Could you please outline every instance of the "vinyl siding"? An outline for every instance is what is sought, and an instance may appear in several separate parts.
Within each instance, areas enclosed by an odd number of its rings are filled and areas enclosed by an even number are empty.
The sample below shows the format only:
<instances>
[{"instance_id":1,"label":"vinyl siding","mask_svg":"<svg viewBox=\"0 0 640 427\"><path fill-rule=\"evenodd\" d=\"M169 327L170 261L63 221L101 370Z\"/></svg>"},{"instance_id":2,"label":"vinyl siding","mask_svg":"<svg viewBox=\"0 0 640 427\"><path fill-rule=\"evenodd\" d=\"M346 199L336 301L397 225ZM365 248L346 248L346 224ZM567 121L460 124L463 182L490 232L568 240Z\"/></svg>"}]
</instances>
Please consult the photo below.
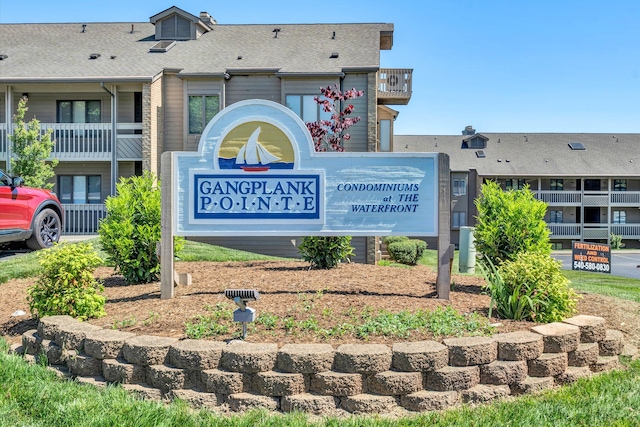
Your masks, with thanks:
<instances>
[{"instance_id":1,"label":"vinyl siding","mask_svg":"<svg viewBox=\"0 0 640 427\"><path fill-rule=\"evenodd\" d=\"M233 76L230 80L226 81L225 95L226 97L224 105L229 106L236 102L249 99L263 99L281 103L281 83L279 78L274 75L252 75L250 76Z\"/></svg>"},{"instance_id":2,"label":"vinyl siding","mask_svg":"<svg viewBox=\"0 0 640 427\"><path fill-rule=\"evenodd\" d=\"M185 109L184 84L183 80L173 75L164 77L163 86L164 84L164 132L165 136L164 141L164 148L159 151L185 151L184 135L183 131L184 127L184 111Z\"/></svg>"},{"instance_id":3,"label":"vinyl siding","mask_svg":"<svg viewBox=\"0 0 640 427\"><path fill-rule=\"evenodd\" d=\"M118 123L134 123L134 92L118 92Z\"/></svg>"},{"instance_id":4,"label":"vinyl siding","mask_svg":"<svg viewBox=\"0 0 640 427\"><path fill-rule=\"evenodd\" d=\"M277 236L279 237L191 237L188 239L229 248L267 255L290 258L300 258L298 247L304 237ZM351 244L354 248L355 255L352 259L352 262L365 263L366 255L366 237L353 237Z\"/></svg>"},{"instance_id":5,"label":"vinyl siding","mask_svg":"<svg viewBox=\"0 0 640 427\"><path fill-rule=\"evenodd\" d=\"M347 130L350 135L350 140L344 142L344 146L347 151L368 151L368 138L367 127L368 109L367 107L369 94L366 92L368 78L368 74L349 74L345 76L342 85L343 91L354 88L358 90L365 90L364 96L348 101L355 106L354 112L350 117L360 117L362 120ZM370 95L375 97L375 94Z\"/></svg>"}]
</instances>

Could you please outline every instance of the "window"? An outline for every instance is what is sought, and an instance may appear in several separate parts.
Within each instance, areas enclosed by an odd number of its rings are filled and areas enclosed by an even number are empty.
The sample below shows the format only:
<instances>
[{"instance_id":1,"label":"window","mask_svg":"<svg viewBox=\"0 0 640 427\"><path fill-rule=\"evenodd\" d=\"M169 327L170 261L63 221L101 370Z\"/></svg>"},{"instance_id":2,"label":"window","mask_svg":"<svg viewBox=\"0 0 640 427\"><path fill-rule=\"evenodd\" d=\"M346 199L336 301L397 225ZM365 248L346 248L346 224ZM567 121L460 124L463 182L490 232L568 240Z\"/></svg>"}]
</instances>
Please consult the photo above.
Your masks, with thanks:
<instances>
[{"instance_id":1,"label":"window","mask_svg":"<svg viewBox=\"0 0 640 427\"><path fill-rule=\"evenodd\" d=\"M459 228L465 226L466 226L466 212L455 212L454 210L453 215L453 224L452 228Z\"/></svg>"},{"instance_id":2,"label":"window","mask_svg":"<svg viewBox=\"0 0 640 427\"><path fill-rule=\"evenodd\" d=\"M563 248L563 243L561 242L552 242L551 245L551 249L554 250L562 250Z\"/></svg>"},{"instance_id":3,"label":"window","mask_svg":"<svg viewBox=\"0 0 640 427\"><path fill-rule=\"evenodd\" d=\"M626 224L626 211L613 211L613 224Z\"/></svg>"},{"instance_id":4,"label":"window","mask_svg":"<svg viewBox=\"0 0 640 427\"><path fill-rule=\"evenodd\" d=\"M506 190L519 190L523 189L526 183L526 179L506 179L505 182L505 186Z\"/></svg>"},{"instance_id":5,"label":"window","mask_svg":"<svg viewBox=\"0 0 640 427\"><path fill-rule=\"evenodd\" d=\"M550 213L550 223L562 223L563 221L563 211L561 210L552 210L548 213Z\"/></svg>"},{"instance_id":6,"label":"window","mask_svg":"<svg viewBox=\"0 0 640 427\"><path fill-rule=\"evenodd\" d=\"M453 179L453 195L456 196L462 196L466 195L466 179Z\"/></svg>"},{"instance_id":7,"label":"window","mask_svg":"<svg viewBox=\"0 0 640 427\"><path fill-rule=\"evenodd\" d=\"M83 100L81 101L57 101L57 123L101 123L101 101L97 100Z\"/></svg>"},{"instance_id":8,"label":"window","mask_svg":"<svg viewBox=\"0 0 640 427\"><path fill-rule=\"evenodd\" d=\"M304 122L315 122L321 120L331 120L331 113L323 111L322 107L315 100L316 95L286 95L286 106L296 113Z\"/></svg>"},{"instance_id":9,"label":"window","mask_svg":"<svg viewBox=\"0 0 640 427\"><path fill-rule=\"evenodd\" d=\"M625 179L614 179L614 191L627 191L627 180Z\"/></svg>"},{"instance_id":10,"label":"window","mask_svg":"<svg viewBox=\"0 0 640 427\"><path fill-rule=\"evenodd\" d=\"M206 125L219 111L219 96L215 95L190 95L188 98L188 120L189 134L201 134L203 131Z\"/></svg>"},{"instance_id":11,"label":"window","mask_svg":"<svg viewBox=\"0 0 640 427\"><path fill-rule=\"evenodd\" d=\"M553 191L563 191L563 179L551 179L550 182L550 190Z\"/></svg>"},{"instance_id":12,"label":"window","mask_svg":"<svg viewBox=\"0 0 640 427\"><path fill-rule=\"evenodd\" d=\"M87 176L81 175L58 175L58 193L61 204L97 204L102 203L101 190L101 175L91 175Z\"/></svg>"}]
</instances>

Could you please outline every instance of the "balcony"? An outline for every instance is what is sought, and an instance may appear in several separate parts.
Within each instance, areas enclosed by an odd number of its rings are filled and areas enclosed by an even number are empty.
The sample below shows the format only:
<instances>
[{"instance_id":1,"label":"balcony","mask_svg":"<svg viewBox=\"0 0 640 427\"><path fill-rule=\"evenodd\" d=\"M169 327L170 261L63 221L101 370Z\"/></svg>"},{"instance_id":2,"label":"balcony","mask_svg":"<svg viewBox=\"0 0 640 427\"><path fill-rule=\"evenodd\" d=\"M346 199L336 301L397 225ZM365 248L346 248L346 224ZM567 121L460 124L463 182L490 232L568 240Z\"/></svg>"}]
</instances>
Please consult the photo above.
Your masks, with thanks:
<instances>
[{"instance_id":1,"label":"balcony","mask_svg":"<svg viewBox=\"0 0 640 427\"><path fill-rule=\"evenodd\" d=\"M40 130L41 136L50 128L53 132L51 136L55 142L51 157L64 161L110 161L112 158L111 123L80 124L66 123L40 123ZM142 160L142 137L141 133L142 127L141 123L119 123L117 136L118 144L117 160ZM0 160L6 160L8 140L6 123L0 123Z\"/></svg>"},{"instance_id":2,"label":"balcony","mask_svg":"<svg viewBox=\"0 0 640 427\"><path fill-rule=\"evenodd\" d=\"M534 193L537 199L542 201L546 203L550 206L581 206L582 200L582 193L579 191L535 191Z\"/></svg>"},{"instance_id":3,"label":"balcony","mask_svg":"<svg viewBox=\"0 0 640 427\"><path fill-rule=\"evenodd\" d=\"M381 68L378 73L378 103L388 105L407 105L412 95L412 69L399 69Z\"/></svg>"},{"instance_id":4,"label":"balcony","mask_svg":"<svg viewBox=\"0 0 640 427\"><path fill-rule=\"evenodd\" d=\"M605 192L607 191L595 192L565 191L534 191L536 198L546 203L550 206L581 206L583 202L585 207L594 207L619 206L640 207L640 191L617 191Z\"/></svg>"},{"instance_id":5,"label":"balcony","mask_svg":"<svg viewBox=\"0 0 640 427\"><path fill-rule=\"evenodd\" d=\"M557 239L570 239L574 240L585 239L607 239L611 233L620 236L624 239L640 239L640 224L586 224L550 223L546 225L552 233L550 237L552 240Z\"/></svg>"}]
</instances>

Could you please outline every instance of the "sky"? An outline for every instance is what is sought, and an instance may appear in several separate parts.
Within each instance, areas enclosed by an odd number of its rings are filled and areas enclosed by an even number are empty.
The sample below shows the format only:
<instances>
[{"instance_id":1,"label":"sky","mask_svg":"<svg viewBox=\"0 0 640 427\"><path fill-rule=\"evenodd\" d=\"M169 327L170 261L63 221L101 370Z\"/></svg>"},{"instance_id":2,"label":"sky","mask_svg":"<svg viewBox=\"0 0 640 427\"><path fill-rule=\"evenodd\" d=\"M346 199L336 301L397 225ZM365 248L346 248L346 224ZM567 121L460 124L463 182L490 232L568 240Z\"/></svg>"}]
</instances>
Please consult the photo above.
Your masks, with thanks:
<instances>
[{"instance_id":1,"label":"sky","mask_svg":"<svg viewBox=\"0 0 640 427\"><path fill-rule=\"evenodd\" d=\"M394 133L400 135L458 135L469 124L479 132L640 133L640 0L326 0L319 2L284 0L273 2L258 0L217 1L173 0L164 1L126 0L89 1L85 0L0 0L0 23L105 22L142 22L173 5L195 15L205 10L220 24L356 23L365 22L394 23L394 43L391 51L381 51L381 68L413 68L413 93L408 106L390 106L400 112L394 126Z\"/></svg>"}]
</instances>

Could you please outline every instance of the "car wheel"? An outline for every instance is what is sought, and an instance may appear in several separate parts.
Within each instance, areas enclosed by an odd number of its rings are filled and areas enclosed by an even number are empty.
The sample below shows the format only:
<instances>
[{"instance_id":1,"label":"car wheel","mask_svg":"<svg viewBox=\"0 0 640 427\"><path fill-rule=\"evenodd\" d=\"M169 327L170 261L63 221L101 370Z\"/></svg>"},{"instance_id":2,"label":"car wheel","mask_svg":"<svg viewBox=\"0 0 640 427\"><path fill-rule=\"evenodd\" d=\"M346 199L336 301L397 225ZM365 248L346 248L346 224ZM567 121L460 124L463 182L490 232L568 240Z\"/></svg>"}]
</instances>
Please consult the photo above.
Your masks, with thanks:
<instances>
[{"instance_id":1,"label":"car wheel","mask_svg":"<svg viewBox=\"0 0 640 427\"><path fill-rule=\"evenodd\" d=\"M29 249L35 250L49 248L59 241L60 235L61 223L59 215L53 210L47 208L38 213L33 222L32 236L25 241Z\"/></svg>"}]
</instances>

